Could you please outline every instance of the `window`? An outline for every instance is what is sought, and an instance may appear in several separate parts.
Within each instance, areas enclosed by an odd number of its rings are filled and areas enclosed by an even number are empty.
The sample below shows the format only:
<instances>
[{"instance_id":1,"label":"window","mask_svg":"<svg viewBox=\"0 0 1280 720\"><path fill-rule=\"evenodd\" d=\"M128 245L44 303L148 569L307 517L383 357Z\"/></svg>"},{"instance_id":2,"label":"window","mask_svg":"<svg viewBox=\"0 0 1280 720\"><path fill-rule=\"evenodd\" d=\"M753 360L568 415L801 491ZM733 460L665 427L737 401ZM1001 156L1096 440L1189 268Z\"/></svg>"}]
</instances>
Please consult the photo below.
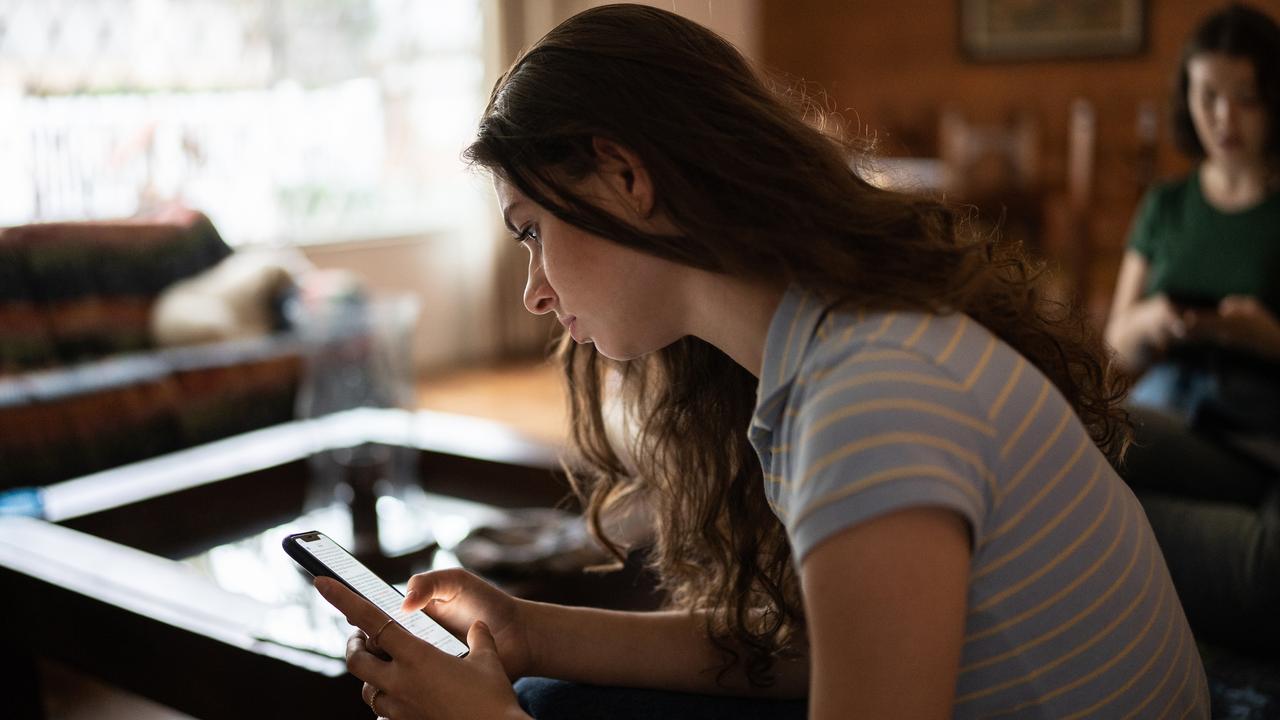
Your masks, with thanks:
<instances>
[{"instance_id":1,"label":"window","mask_svg":"<svg viewBox=\"0 0 1280 720\"><path fill-rule=\"evenodd\" d=\"M178 199L209 214L229 243L303 243L423 233L457 224L458 209L473 206L474 183L459 182L465 171L458 156L473 131L484 102L481 0L0 0L0 156L10 159L0 165L0 226L30 222L124 216L163 200Z\"/></svg>"}]
</instances>

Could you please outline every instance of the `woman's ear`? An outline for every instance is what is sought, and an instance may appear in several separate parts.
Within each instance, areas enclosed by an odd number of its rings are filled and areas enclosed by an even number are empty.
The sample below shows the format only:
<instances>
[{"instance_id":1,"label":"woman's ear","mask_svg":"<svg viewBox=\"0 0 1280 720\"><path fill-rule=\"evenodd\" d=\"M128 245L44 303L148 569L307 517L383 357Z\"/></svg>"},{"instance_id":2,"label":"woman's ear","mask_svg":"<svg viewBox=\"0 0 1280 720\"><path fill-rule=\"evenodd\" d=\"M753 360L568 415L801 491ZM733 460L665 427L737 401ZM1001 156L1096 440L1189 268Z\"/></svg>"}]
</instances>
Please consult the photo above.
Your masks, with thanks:
<instances>
[{"instance_id":1,"label":"woman's ear","mask_svg":"<svg viewBox=\"0 0 1280 720\"><path fill-rule=\"evenodd\" d=\"M639 218L646 218L652 213L654 205L654 191L651 179L643 162L637 154L630 149L614 141L600 137L592 137L592 147L596 157L598 175L618 196L625 206L634 211Z\"/></svg>"}]
</instances>

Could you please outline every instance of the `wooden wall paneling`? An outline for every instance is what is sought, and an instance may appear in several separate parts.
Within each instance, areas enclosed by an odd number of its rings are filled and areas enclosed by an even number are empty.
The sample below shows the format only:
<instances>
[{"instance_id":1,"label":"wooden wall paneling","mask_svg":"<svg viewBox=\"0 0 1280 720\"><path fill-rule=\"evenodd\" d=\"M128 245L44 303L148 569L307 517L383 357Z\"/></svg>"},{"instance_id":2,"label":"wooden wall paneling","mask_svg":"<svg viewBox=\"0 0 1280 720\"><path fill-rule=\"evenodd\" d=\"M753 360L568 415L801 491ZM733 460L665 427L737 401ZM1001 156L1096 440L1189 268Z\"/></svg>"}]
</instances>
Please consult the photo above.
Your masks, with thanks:
<instances>
[{"instance_id":1,"label":"wooden wall paneling","mask_svg":"<svg viewBox=\"0 0 1280 720\"><path fill-rule=\"evenodd\" d=\"M1182 44L1201 18L1222 4L1195 0L1148 0L1145 49L1136 56L1099 59L980 63L964 58L958 38L958 0L760 0L760 56L765 66L819 86L829 95L830 106L880 138L879 151L891 155L937 155L937 125L943 108L954 108L974 121L998 122L1021 111L1035 115L1041 132L1041 183L1047 199L1045 233L1062 232L1060 201L1066 191L1068 122L1071 103L1081 97L1093 104L1097 131L1093 189L1087 223L1090 246L1080 284L1096 314L1104 316L1132 214L1149 177L1170 178L1186 173L1190 166L1171 144L1167 111L1172 81ZM1280 0L1254 0L1254 6L1280 19ZM1047 236L1043 245L1064 249L1070 238ZM1157 123L1155 145L1150 142L1152 106ZM1139 118L1145 113L1148 125L1140 131Z\"/></svg>"}]
</instances>

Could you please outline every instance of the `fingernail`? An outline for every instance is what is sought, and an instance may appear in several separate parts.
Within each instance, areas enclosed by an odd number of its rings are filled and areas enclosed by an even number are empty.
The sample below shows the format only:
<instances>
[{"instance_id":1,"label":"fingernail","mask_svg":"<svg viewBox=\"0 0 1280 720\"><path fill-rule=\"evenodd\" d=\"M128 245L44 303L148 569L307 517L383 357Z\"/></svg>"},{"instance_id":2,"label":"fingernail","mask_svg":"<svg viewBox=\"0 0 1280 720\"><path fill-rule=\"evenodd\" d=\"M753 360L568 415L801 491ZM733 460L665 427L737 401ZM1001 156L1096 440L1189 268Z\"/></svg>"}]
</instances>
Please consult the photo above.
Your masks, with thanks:
<instances>
[{"instance_id":1,"label":"fingernail","mask_svg":"<svg viewBox=\"0 0 1280 720\"><path fill-rule=\"evenodd\" d=\"M407 603L417 600L419 598L419 594L416 590L411 590L405 595L404 602Z\"/></svg>"}]
</instances>

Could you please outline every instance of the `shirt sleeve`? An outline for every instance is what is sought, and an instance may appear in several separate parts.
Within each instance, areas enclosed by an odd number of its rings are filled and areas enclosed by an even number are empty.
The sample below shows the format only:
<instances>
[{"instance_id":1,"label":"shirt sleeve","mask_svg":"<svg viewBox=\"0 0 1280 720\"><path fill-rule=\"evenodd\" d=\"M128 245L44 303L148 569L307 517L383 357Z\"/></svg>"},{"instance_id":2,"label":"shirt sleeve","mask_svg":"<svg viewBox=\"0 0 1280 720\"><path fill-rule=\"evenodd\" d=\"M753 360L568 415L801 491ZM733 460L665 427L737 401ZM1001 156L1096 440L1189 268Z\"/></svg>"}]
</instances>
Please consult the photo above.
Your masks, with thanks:
<instances>
[{"instance_id":1,"label":"shirt sleeve","mask_svg":"<svg viewBox=\"0 0 1280 720\"><path fill-rule=\"evenodd\" d=\"M1135 215L1130 231L1127 244L1128 248L1137 252L1149 261L1155 256L1157 248L1157 222L1163 188L1155 185L1146 192Z\"/></svg>"},{"instance_id":2,"label":"shirt sleeve","mask_svg":"<svg viewBox=\"0 0 1280 720\"><path fill-rule=\"evenodd\" d=\"M805 383L790 434L791 466L788 480L786 524L797 563L822 541L846 529L897 510L928 506L952 509L967 520L974 548L992 500L994 479L989 461L995 431L977 409L969 390L930 360L911 353L862 352L848 357L833 368L812 373L816 379Z\"/></svg>"}]
</instances>

